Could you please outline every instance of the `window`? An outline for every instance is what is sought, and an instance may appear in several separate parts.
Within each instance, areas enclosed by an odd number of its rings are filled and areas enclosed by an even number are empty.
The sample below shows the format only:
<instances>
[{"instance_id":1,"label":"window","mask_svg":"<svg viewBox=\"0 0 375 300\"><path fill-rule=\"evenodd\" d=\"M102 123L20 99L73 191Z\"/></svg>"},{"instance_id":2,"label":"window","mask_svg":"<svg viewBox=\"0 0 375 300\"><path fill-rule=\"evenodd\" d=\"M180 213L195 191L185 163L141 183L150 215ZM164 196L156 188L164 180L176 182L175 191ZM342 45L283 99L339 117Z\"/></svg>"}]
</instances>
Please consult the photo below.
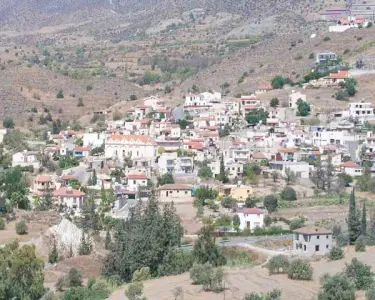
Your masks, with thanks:
<instances>
[{"instance_id":1,"label":"window","mask_svg":"<svg viewBox=\"0 0 375 300\"><path fill-rule=\"evenodd\" d=\"M136 180L133 180L133 184L136 184Z\"/></svg>"},{"instance_id":2,"label":"window","mask_svg":"<svg viewBox=\"0 0 375 300\"><path fill-rule=\"evenodd\" d=\"M326 245L326 249L329 249L329 245Z\"/></svg>"},{"instance_id":3,"label":"window","mask_svg":"<svg viewBox=\"0 0 375 300\"><path fill-rule=\"evenodd\" d=\"M188 193L188 191L185 191L185 195L189 194Z\"/></svg>"},{"instance_id":4,"label":"window","mask_svg":"<svg viewBox=\"0 0 375 300\"><path fill-rule=\"evenodd\" d=\"M319 249L319 245L317 245L316 244L315 249L316 252L321 251Z\"/></svg>"},{"instance_id":5,"label":"window","mask_svg":"<svg viewBox=\"0 0 375 300\"><path fill-rule=\"evenodd\" d=\"M321 237L318 235L317 238L318 239Z\"/></svg>"},{"instance_id":6,"label":"window","mask_svg":"<svg viewBox=\"0 0 375 300\"><path fill-rule=\"evenodd\" d=\"M306 251L306 245L304 245L304 251Z\"/></svg>"},{"instance_id":7,"label":"window","mask_svg":"<svg viewBox=\"0 0 375 300\"><path fill-rule=\"evenodd\" d=\"M330 238L328 237L330 236L326 235L326 239Z\"/></svg>"}]
</instances>

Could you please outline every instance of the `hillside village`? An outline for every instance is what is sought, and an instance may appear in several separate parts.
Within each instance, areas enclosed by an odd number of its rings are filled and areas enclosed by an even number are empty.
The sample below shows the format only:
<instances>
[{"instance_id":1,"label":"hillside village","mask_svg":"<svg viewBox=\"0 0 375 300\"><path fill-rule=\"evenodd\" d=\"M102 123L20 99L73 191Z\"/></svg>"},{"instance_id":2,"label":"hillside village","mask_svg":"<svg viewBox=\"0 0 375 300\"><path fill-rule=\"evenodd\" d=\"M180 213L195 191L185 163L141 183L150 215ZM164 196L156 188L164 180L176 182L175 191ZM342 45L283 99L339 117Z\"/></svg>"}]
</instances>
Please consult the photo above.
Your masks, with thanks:
<instances>
[{"instance_id":1,"label":"hillside village","mask_svg":"<svg viewBox=\"0 0 375 300\"><path fill-rule=\"evenodd\" d=\"M162 1L76 1L68 5L65 0L15 3L5 0L0 6L0 51L0 150L0 300L214 300L218 299L245 300L375 300L375 106L373 86L375 62L373 55L375 6L371 1L262 1L261 5L253 1Z\"/></svg>"}]
</instances>

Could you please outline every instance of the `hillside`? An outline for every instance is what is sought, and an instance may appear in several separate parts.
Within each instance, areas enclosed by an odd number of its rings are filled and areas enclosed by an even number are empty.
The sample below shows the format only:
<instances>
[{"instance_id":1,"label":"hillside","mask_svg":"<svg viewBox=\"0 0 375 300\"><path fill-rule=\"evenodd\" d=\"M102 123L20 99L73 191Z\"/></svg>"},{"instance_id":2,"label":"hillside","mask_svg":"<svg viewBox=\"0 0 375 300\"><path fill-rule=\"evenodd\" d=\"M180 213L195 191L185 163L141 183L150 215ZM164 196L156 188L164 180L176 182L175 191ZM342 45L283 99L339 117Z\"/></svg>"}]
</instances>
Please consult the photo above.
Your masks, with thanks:
<instances>
[{"instance_id":1,"label":"hillside","mask_svg":"<svg viewBox=\"0 0 375 300\"><path fill-rule=\"evenodd\" d=\"M358 55L371 53L373 29L353 29L343 34L328 34L329 22L322 20L317 13L337 2L331 1L280 1L258 1L194 0L190 1L174 0L129 0L76 0L23 0L17 1L3 0L0 4L0 71L2 79L0 83L0 101L5 116L14 118L19 126L30 128L42 128L51 124L39 124L40 113L46 106L54 118L71 121L91 112L129 99L130 95L143 96L156 93L167 85L172 91L167 97L171 103L179 103L183 94L194 84L206 89L220 90L224 82L230 85L224 91L230 96L252 92L261 84L268 83L276 74L282 74L296 81L308 73L313 64L312 54L323 51L333 51L342 56L345 62L353 62ZM61 89L64 93L64 99L55 99ZM84 106L77 107L79 97L83 99ZM245 72L247 77L240 80Z\"/></svg>"}]
</instances>

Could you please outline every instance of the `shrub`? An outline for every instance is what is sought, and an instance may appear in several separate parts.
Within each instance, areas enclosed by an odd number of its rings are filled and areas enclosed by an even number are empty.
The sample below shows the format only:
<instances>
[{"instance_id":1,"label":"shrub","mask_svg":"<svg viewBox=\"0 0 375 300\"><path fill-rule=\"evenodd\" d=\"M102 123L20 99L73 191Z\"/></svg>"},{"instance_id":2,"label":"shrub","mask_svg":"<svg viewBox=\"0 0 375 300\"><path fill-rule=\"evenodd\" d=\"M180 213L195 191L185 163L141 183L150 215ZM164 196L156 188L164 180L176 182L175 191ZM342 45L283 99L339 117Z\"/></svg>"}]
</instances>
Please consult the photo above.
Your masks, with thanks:
<instances>
[{"instance_id":1,"label":"shrub","mask_svg":"<svg viewBox=\"0 0 375 300\"><path fill-rule=\"evenodd\" d=\"M374 283L374 279L373 278L374 274L371 270L371 266L365 264L359 261L358 260L357 258L353 258L350 264L346 264L345 270L344 270L348 277L354 282L357 289L358 290L364 290L368 288Z\"/></svg>"},{"instance_id":2,"label":"shrub","mask_svg":"<svg viewBox=\"0 0 375 300\"><path fill-rule=\"evenodd\" d=\"M290 263L290 265L288 269L288 278L295 280L312 280L313 270L309 262L305 260L300 259L296 259Z\"/></svg>"},{"instance_id":3,"label":"shrub","mask_svg":"<svg viewBox=\"0 0 375 300\"><path fill-rule=\"evenodd\" d=\"M6 117L3 121L3 127L9 129L10 129L14 128L15 124L13 119L7 118Z\"/></svg>"},{"instance_id":4,"label":"shrub","mask_svg":"<svg viewBox=\"0 0 375 300\"><path fill-rule=\"evenodd\" d=\"M273 274L287 273L288 271L289 264L289 260L287 256L283 255L277 255L273 257L272 257L267 264L267 266L270 275Z\"/></svg>"},{"instance_id":5,"label":"shrub","mask_svg":"<svg viewBox=\"0 0 375 300\"><path fill-rule=\"evenodd\" d=\"M59 90L56 96L57 99L63 99L64 97L63 91L61 90Z\"/></svg>"},{"instance_id":6,"label":"shrub","mask_svg":"<svg viewBox=\"0 0 375 300\"><path fill-rule=\"evenodd\" d=\"M264 224L267 228L268 227L272 224L272 219L269 215L265 215L264 218Z\"/></svg>"},{"instance_id":7,"label":"shrub","mask_svg":"<svg viewBox=\"0 0 375 300\"><path fill-rule=\"evenodd\" d=\"M86 87L86 91L91 91L93 88L93 86L91 85L87 85Z\"/></svg>"},{"instance_id":8,"label":"shrub","mask_svg":"<svg viewBox=\"0 0 375 300\"><path fill-rule=\"evenodd\" d=\"M295 190L291 187L288 186L284 188L280 194L281 199L291 201L297 200L297 198Z\"/></svg>"},{"instance_id":9,"label":"shrub","mask_svg":"<svg viewBox=\"0 0 375 300\"><path fill-rule=\"evenodd\" d=\"M304 225L305 220L303 218L299 218L299 219L292 220L289 225L291 231L292 230L293 230L303 227Z\"/></svg>"},{"instance_id":10,"label":"shrub","mask_svg":"<svg viewBox=\"0 0 375 300\"><path fill-rule=\"evenodd\" d=\"M372 285L366 292L366 300L375 300L375 285Z\"/></svg>"},{"instance_id":11,"label":"shrub","mask_svg":"<svg viewBox=\"0 0 375 300\"><path fill-rule=\"evenodd\" d=\"M323 41L330 41L331 39L331 38L327 36L323 38Z\"/></svg>"},{"instance_id":12,"label":"shrub","mask_svg":"<svg viewBox=\"0 0 375 300\"><path fill-rule=\"evenodd\" d=\"M341 234L341 232L342 230L340 225L338 224L334 224L332 228L333 236L336 237Z\"/></svg>"},{"instance_id":13,"label":"shrub","mask_svg":"<svg viewBox=\"0 0 375 300\"><path fill-rule=\"evenodd\" d=\"M355 300L355 285L346 274L340 273L335 275L327 277L323 283L320 291L318 295L318 300Z\"/></svg>"},{"instance_id":14,"label":"shrub","mask_svg":"<svg viewBox=\"0 0 375 300\"><path fill-rule=\"evenodd\" d=\"M212 272L213 268L211 264L210 263L200 264L195 263L191 269L190 270L190 277L192 280L194 285L195 284L205 284L208 282L209 282L210 275Z\"/></svg>"},{"instance_id":15,"label":"shrub","mask_svg":"<svg viewBox=\"0 0 375 300\"><path fill-rule=\"evenodd\" d=\"M355 251L358 252L364 252L366 251L366 247L365 238L364 236L359 236L356 241L355 244Z\"/></svg>"},{"instance_id":16,"label":"shrub","mask_svg":"<svg viewBox=\"0 0 375 300\"><path fill-rule=\"evenodd\" d=\"M0 230L4 230L5 228L5 223L4 219L0 217Z\"/></svg>"},{"instance_id":17,"label":"shrub","mask_svg":"<svg viewBox=\"0 0 375 300\"><path fill-rule=\"evenodd\" d=\"M25 220L21 220L21 221L16 223L16 233L19 235L23 235L27 234L28 229L26 224Z\"/></svg>"},{"instance_id":18,"label":"shrub","mask_svg":"<svg viewBox=\"0 0 375 300\"><path fill-rule=\"evenodd\" d=\"M130 94L130 100L133 101L137 100L138 99L136 95L132 94L131 96Z\"/></svg>"},{"instance_id":19,"label":"shrub","mask_svg":"<svg viewBox=\"0 0 375 300\"><path fill-rule=\"evenodd\" d=\"M150 267L144 267L139 270L137 270L133 273L132 282L138 282L147 280L151 279Z\"/></svg>"},{"instance_id":20,"label":"shrub","mask_svg":"<svg viewBox=\"0 0 375 300\"><path fill-rule=\"evenodd\" d=\"M126 290L125 289L125 294L128 299L131 300L135 300L142 299L141 296L143 292L143 283L141 282L136 282L131 284L130 284Z\"/></svg>"},{"instance_id":21,"label":"shrub","mask_svg":"<svg viewBox=\"0 0 375 300\"><path fill-rule=\"evenodd\" d=\"M349 245L350 242L349 237L348 235L342 233L340 234L336 237L336 245L340 247L344 247L348 245Z\"/></svg>"},{"instance_id":22,"label":"shrub","mask_svg":"<svg viewBox=\"0 0 375 300\"><path fill-rule=\"evenodd\" d=\"M275 195L270 194L272 195L269 195L265 196L264 201L264 205L267 210L270 214L276 211L278 206L278 201Z\"/></svg>"},{"instance_id":23,"label":"shrub","mask_svg":"<svg viewBox=\"0 0 375 300\"><path fill-rule=\"evenodd\" d=\"M75 287L82 286L82 276L81 272L74 268L71 268L68 273L66 279L66 283L68 287Z\"/></svg>"},{"instance_id":24,"label":"shrub","mask_svg":"<svg viewBox=\"0 0 375 300\"><path fill-rule=\"evenodd\" d=\"M90 278L89 280L88 278L87 287L88 289L92 289L92 288L96 282L96 280L92 278Z\"/></svg>"},{"instance_id":25,"label":"shrub","mask_svg":"<svg viewBox=\"0 0 375 300\"><path fill-rule=\"evenodd\" d=\"M281 291L276 289L275 289L265 294L258 294L256 293L246 294L244 300L280 300L281 298Z\"/></svg>"},{"instance_id":26,"label":"shrub","mask_svg":"<svg viewBox=\"0 0 375 300\"><path fill-rule=\"evenodd\" d=\"M344 252L342 248L341 247L333 246L328 256L331 260L339 260L343 258L344 258Z\"/></svg>"}]
</instances>

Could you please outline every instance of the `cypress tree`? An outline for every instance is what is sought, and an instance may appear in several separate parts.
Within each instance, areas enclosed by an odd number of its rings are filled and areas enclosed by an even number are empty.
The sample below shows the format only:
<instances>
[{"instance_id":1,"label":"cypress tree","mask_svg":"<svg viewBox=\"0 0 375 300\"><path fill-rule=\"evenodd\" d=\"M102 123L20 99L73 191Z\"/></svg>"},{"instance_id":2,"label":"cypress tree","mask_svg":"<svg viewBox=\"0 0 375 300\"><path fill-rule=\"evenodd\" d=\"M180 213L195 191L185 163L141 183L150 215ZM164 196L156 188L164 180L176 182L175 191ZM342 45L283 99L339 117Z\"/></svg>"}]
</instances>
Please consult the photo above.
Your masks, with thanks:
<instances>
[{"instance_id":1,"label":"cypress tree","mask_svg":"<svg viewBox=\"0 0 375 300\"><path fill-rule=\"evenodd\" d=\"M223 183L228 183L229 181L226 175L225 170L224 161L223 154L221 157L220 163L220 167L219 180Z\"/></svg>"},{"instance_id":2,"label":"cypress tree","mask_svg":"<svg viewBox=\"0 0 375 300\"><path fill-rule=\"evenodd\" d=\"M366 204L364 201L363 206L361 222L361 233L364 237L367 233L367 217L366 212L367 214L366 209Z\"/></svg>"},{"instance_id":3,"label":"cypress tree","mask_svg":"<svg viewBox=\"0 0 375 300\"><path fill-rule=\"evenodd\" d=\"M106 250L109 250L112 242L111 240L111 236L109 230L107 230L104 244Z\"/></svg>"},{"instance_id":4,"label":"cypress tree","mask_svg":"<svg viewBox=\"0 0 375 300\"><path fill-rule=\"evenodd\" d=\"M97 178L96 171L94 168L92 178L92 184L93 186L97 185Z\"/></svg>"},{"instance_id":5,"label":"cypress tree","mask_svg":"<svg viewBox=\"0 0 375 300\"><path fill-rule=\"evenodd\" d=\"M58 254L56 240L54 240L52 249L49 254L49 258L48 259L49 263L53 264L58 262Z\"/></svg>"},{"instance_id":6,"label":"cypress tree","mask_svg":"<svg viewBox=\"0 0 375 300\"><path fill-rule=\"evenodd\" d=\"M83 231L80 244L78 252L79 255L89 255L91 252L91 242L88 235L87 240Z\"/></svg>"},{"instance_id":7,"label":"cypress tree","mask_svg":"<svg viewBox=\"0 0 375 300\"><path fill-rule=\"evenodd\" d=\"M354 189L353 189L350 195L349 208L348 218L347 220L349 235L350 244L354 244L357 239L361 234L361 224L360 215L356 208L356 203L355 198Z\"/></svg>"}]
</instances>

